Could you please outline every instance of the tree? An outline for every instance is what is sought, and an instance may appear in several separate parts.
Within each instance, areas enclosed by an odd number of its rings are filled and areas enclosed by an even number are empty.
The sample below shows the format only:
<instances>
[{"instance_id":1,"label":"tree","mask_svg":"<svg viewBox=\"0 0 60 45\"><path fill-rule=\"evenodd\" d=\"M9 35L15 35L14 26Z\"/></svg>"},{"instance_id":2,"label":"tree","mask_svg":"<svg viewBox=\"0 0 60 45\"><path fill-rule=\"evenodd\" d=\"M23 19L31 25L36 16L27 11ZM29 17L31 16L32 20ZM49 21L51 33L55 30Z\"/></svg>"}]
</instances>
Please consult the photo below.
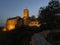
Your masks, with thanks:
<instances>
[{"instance_id":1,"label":"tree","mask_svg":"<svg viewBox=\"0 0 60 45\"><path fill-rule=\"evenodd\" d=\"M58 0L51 0L48 5L51 11L52 10L55 12L53 13L58 13L60 9L58 8L60 8L60 4ZM58 9L59 9L59 10L58 11Z\"/></svg>"},{"instance_id":2,"label":"tree","mask_svg":"<svg viewBox=\"0 0 60 45\"><path fill-rule=\"evenodd\" d=\"M36 21L36 17L33 15L32 14L31 19L32 21Z\"/></svg>"},{"instance_id":3,"label":"tree","mask_svg":"<svg viewBox=\"0 0 60 45\"><path fill-rule=\"evenodd\" d=\"M58 0L52 0L47 4L49 5L44 8L42 6L39 10L39 14L38 19L42 24L44 23L48 23L46 24L50 26L54 25L55 19L55 14L60 13L59 10L60 12L60 4Z\"/></svg>"},{"instance_id":4,"label":"tree","mask_svg":"<svg viewBox=\"0 0 60 45\"><path fill-rule=\"evenodd\" d=\"M46 8L41 7L39 10L39 14L38 19L39 20L43 22L53 21L55 14L59 12L60 10L60 4L58 0L52 0L48 3L48 7L47 5Z\"/></svg>"}]
</instances>

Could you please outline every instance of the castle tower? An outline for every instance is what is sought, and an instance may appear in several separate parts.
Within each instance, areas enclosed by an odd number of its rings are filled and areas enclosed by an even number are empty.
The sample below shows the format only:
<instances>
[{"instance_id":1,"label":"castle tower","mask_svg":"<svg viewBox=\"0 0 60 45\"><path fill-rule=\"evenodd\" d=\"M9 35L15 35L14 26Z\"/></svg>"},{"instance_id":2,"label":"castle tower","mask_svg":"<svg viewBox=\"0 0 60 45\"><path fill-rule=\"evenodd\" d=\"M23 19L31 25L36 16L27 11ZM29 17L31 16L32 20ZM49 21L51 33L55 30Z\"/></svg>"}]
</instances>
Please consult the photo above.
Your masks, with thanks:
<instances>
[{"instance_id":1,"label":"castle tower","mask_svg":"<svg viewBox=\"0 0 60 45\"><path fill-rule=\"evenodd\" d=\"M23 11L24 15L24 18L23 16L24 21L24 25L27 25L28 23L29 11L28 9L24 9L24 13Z\"/></svg>"},{"instance_id":2,"label":"castle tower","mask_svg":"<svg viewBox=\"0 0 60 45\"><path fill-rule=\"evenodd\" d=\"M28 9L24 9L24 18L28 18L29 16L29 10Z\"/></svg>"}]
</instances>

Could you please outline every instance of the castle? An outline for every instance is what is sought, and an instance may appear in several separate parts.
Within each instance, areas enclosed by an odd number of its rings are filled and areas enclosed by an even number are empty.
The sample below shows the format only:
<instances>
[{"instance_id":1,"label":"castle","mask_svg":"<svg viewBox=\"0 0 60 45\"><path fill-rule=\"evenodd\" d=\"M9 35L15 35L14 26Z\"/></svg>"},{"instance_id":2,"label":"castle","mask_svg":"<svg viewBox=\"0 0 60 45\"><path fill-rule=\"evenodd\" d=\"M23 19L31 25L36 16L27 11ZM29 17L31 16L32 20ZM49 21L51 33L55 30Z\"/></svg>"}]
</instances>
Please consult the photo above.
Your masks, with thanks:
<instances>
[{"instance_id":1,"label":"castle","mask_svg":"<svg viewBox=\"0 0 60 45\"><path fill-rule=\"evenodd\" d=\"M30 26L34 26L39 27L40 25L37 19L38 18L33 17L35 16L29 17L29 10L28 9L24 9L23 14L24 14L22 19L20 16L18 16L11 18L7 19L5 27L4 27L3 31L8 31L6 30L11 31L13 29L14 29L21 26L22 25Z\"/></svg>"}]
</instances>

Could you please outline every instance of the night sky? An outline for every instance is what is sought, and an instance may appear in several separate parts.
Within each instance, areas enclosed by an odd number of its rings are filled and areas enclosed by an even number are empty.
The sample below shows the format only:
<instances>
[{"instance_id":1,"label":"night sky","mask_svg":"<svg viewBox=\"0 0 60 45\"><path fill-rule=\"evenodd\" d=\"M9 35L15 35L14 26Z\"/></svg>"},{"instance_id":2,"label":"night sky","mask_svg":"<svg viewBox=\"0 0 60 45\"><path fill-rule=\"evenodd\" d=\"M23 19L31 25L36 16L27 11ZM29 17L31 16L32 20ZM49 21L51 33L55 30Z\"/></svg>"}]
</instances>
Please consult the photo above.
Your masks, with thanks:
<instances>
[{"instance_id":1,"label":"night sky","mask_svg":"<svg viewBox=\"0 0 60 45\"><path fill-rule=\"evenodd\" d=\"M48 5L49 0L0 0L0 26L3 26L4 25L7 18L11 18L14 17L19 16L23 17L23 11L25 8L29 9L29 16L35 15L37 18L38 14L38 11L40 7L43 7Z\"/></svg>"}]
</instances>

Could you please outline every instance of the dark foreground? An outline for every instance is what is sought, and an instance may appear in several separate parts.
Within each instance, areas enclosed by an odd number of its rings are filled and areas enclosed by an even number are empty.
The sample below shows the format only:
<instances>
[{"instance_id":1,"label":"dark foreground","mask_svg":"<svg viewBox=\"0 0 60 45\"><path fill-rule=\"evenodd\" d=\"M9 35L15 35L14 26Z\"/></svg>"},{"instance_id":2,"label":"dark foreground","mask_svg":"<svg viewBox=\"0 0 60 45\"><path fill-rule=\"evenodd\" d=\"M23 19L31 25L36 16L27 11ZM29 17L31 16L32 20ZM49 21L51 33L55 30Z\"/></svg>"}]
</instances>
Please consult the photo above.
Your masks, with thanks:
<instances>
[{"instance_id":1,"label":"dark foreground","mask_svg":"<svg viewBox=\"0 0 60 45\"><path fill-rule=\"evenodd\" d=\"M46 30L47 31L47 29L46 28L36 28L36 27L29 27L28 29L27 27L20 27L20 28L18 28L11 31L6 31L6 32L0 31L0 45L32 45L30 44L31 40L34 34L36 33L39 33L42 32ZM42 36L46 39L46 41L48 41L50 44L52 44L52 45L60 45L60 41L59 38L60 36L59 35L60 33L58 33L59 31L57 32L57 34L56 34L56 32L53 33L53 31L52 32L47 34L47 37ZM38 37L38 36L35 36ZM51 29L50 30L51 31ZM56 35L58 35L56 36ZM55 36L54 35L55 35ZM58 37L57 37L58 36ZM44 42L44 41L43 42ZM41 43L41 42L40 43Z\"/></svg>"}]
</instances>

